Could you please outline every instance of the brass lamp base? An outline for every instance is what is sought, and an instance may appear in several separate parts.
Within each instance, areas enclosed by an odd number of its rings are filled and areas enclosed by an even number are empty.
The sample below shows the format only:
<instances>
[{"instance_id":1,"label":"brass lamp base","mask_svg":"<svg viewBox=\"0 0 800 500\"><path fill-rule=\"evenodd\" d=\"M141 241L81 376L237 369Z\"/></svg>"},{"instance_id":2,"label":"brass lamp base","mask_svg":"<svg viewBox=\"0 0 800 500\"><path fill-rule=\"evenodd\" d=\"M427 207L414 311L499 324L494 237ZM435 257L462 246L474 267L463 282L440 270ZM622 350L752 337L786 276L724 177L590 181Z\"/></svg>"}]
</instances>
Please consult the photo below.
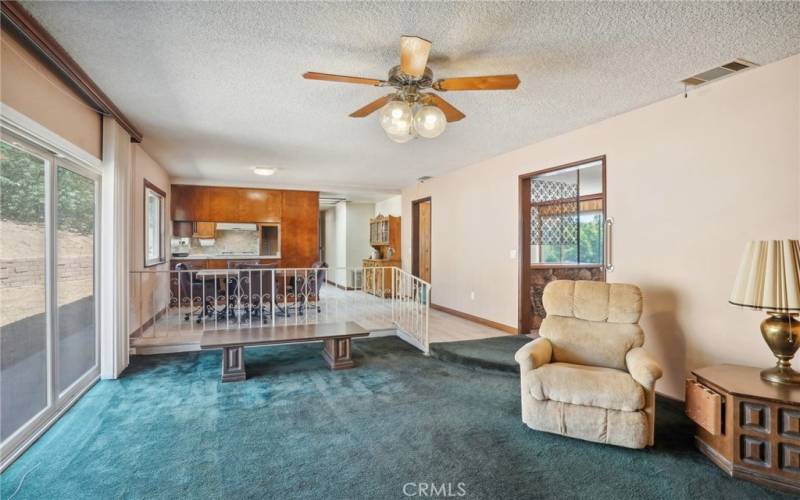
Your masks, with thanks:
<instances>
[{"instance_id":1,"label":"brass lamp base","mask_svg":"<svg viewBox=\"0 0 800 500\"><path fill-rule=\"evenodd\" d=\"M761 331L763 337L775 356L778 360L775 367L761 371L761 378L769 382L784 384L800 384L800 373L791 368L791 360L800 346L800 320L796 314L790 314L774 312L768 312L769 316L761 324Z\"/></svg>"}]
</instances>

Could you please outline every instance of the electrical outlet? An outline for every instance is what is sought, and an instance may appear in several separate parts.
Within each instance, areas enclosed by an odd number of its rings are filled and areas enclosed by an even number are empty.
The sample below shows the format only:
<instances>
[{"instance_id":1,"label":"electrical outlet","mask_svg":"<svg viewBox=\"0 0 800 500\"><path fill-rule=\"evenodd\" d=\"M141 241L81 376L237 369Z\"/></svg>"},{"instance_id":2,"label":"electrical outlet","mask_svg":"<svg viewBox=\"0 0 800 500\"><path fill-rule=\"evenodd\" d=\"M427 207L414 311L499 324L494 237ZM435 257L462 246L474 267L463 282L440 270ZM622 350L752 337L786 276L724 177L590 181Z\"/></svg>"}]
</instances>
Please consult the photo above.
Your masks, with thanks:
<instances>
[{"instance_id":1,"label":"electrical outlet","mask_svg":"<svg viewBox=\"0 0 800 500\"><path fill-rule=\"evenodd\" d=\"M471 300L475 300L475 293L476 292L472 291L470 293L470 298Z\"/></svg>"}]
</instances>

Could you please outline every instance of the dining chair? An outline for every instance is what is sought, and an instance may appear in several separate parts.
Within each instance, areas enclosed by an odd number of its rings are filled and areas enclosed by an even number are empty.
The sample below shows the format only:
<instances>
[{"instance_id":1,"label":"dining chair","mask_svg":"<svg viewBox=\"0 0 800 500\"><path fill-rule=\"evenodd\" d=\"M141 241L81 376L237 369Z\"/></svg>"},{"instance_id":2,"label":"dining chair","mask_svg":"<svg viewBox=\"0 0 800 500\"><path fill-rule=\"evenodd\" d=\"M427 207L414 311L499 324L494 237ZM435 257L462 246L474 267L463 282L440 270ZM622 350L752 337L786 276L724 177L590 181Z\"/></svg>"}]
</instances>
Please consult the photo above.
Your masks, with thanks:
<instances>
[{"instance_id":1,"label":"dining chair","mask_svg":"<svg viewBox=\"0 0 800 500\"><path fill-rule=\"evenodd\" d=\"M250 317L258 317L264 319L272 315L272 285L275 273L274 268L276 264L249 264L241 263L237 266L238 274L238 282L239 290L246 305Z\"/></svg>"},{"instance_id":2,"label":"dining chair","mask_svg":"<svg viewBox=\"0 0 800 500\"><path fill-rule=\"evenodd\" d=\"M178 288L179 292L176 301L179 307L188 304L189 310L184 316L184 320L187 322L193 313L197 313L196 321L201 322L204 309L208 311L208 305L206 300L203 296L203 282L195 279L194 273L190 271L185 263L177 263L174 270L178 272ZM199 298L199 305L197 300Z\"/></svg>"},{"instance_id":3,"label":"dining chair","mask_svg":"<svg viewBox=\"0 0 800 500\"><path fill-rule=\"evenodd\" d=\"M312 271L303 277L302 282L298 284L299 295L304 299L300 304L300 314L302 314L303 309L309 304L316 306L317 312L321 312L321 307L319 304L321 290L325 281L328 265L322 261L318 261L313 263L311 267Z\"/></svg>"}]
</instances>

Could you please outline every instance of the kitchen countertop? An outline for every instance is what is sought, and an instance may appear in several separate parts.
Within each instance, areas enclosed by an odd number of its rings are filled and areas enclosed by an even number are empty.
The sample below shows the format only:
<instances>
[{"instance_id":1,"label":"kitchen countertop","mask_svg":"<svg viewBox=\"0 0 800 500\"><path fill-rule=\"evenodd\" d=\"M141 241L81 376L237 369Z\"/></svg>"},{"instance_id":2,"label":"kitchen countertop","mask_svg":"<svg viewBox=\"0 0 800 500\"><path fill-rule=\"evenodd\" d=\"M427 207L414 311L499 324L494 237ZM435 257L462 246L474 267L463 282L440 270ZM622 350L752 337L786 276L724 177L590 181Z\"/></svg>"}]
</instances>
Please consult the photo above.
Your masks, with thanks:
<instances>
[{"instance_id":1,"label":"kitchen countertop","mask_svg":"<svg viewBox=\"0 0 800 500\"><path fill-rule=\"evenodd\" d=\"M170 256L171 260L213 260L217 259L222 260L255 259L280 259L280 257L262 255L242 254L221 254L217 255L191 255L183 257Z\"/></svg>"}]
</instances>

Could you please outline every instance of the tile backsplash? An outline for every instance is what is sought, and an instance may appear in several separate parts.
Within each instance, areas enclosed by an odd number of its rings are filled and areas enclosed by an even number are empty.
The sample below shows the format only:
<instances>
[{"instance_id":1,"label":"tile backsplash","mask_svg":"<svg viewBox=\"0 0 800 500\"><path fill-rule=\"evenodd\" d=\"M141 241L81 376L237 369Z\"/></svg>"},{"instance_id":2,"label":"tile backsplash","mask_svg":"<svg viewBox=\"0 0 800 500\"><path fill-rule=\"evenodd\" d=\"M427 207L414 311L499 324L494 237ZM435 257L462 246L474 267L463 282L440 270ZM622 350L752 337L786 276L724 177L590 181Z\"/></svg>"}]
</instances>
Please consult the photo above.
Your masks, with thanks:
<instances>
[{"instance_id":1,"label":"tile backsplash","mask_svg":"<svg viewBox=\"0 0 800 500\"><path fill-rule=\"evenodd\" d=\"M218 255L224 253L249 254L247 253L259 254L259 231L224 230L217 230L215 239L213 244L209 246L200 246L200 239L191 238L189 252L193 255Z\"/></svg>"}]
</instances>

